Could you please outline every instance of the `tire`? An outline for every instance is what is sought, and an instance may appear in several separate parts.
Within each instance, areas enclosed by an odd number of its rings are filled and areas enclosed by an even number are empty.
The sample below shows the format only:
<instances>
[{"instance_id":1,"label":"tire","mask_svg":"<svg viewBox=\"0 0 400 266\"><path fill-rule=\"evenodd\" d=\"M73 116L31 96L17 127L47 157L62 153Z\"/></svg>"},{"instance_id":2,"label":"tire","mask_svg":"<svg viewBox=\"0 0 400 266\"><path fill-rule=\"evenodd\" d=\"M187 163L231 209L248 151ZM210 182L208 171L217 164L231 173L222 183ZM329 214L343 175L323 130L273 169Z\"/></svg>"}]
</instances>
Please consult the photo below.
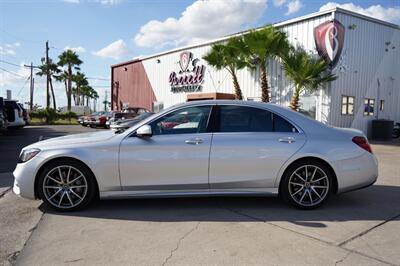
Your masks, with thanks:
<instances>
[{"instance_id":1,"label":"tire","mask_svg":"<svg viewBox=\"0 0 400 266\"><path fill-rule=\"evenodd\" d=\"M90 170L83 163L70 159L63 159L51 162L40 172L38 183L38 194L48 208L49 207L57 211L61 211L65 212L78 210L86 207L95 200L97 193L97 185L95 181L95 178ZM60 172L61 170L62 180L60 177Z\"/></svg>"},{"instance_id":2,"label":"tire","mask_svg":"<svg viewBox=\"0 0 400 266\"><path fill-rule=\"evenodd\" d=\"M314 160L302 160L290 166L285 172L280 184L279 193L280 196L283 200L297 208L302 209L314 209L319 207L324 204L332 193L334 188L333 185L333 174L329 168L324 164ZM305 178L307 173L307 179Z\"/></svg>"}]
</instances>

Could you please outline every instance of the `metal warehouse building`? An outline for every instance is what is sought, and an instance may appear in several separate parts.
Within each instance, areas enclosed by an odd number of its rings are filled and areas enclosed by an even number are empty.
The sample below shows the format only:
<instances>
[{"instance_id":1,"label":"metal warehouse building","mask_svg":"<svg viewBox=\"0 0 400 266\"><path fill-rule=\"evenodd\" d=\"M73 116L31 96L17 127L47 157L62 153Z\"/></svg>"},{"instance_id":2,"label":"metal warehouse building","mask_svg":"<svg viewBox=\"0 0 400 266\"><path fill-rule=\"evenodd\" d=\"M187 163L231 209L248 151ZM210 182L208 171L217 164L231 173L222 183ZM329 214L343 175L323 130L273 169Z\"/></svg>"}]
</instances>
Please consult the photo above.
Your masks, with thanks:
<instances>
[{"instance_id":1,"label":"metal warehouse building","mask_svg":"<svg viewBox=\"0 0 400 266\"><path fill-rule=\"evenodd\" d=\"M302 47L313 54L318 53L329 61L333 73L339 78L312 95L302 95L301 100L301 109L316 119L334 126L359 128L368 134L372 119L387 119L400 121L400 26L341 9L335 8L330 10L315 13L275 24L274 25L287 33L291 43ZM211 44L226 40L229 36L205 43L175 49L139 59L121 63L111 67L112 87L112 110L118 110L126 106L137 106L155 110L186 101L187 94L195 92L211 92L234 93L231 77L227 71L218 71L201 59L211 48ZM272 103L288 106L292 95L292 85L285 77L284 70L278 61L270 61L267 68ZM246 69L238 71L239 82L245 100L259 101L261 97L258 72Z\"/></svg>"}]
</instances>

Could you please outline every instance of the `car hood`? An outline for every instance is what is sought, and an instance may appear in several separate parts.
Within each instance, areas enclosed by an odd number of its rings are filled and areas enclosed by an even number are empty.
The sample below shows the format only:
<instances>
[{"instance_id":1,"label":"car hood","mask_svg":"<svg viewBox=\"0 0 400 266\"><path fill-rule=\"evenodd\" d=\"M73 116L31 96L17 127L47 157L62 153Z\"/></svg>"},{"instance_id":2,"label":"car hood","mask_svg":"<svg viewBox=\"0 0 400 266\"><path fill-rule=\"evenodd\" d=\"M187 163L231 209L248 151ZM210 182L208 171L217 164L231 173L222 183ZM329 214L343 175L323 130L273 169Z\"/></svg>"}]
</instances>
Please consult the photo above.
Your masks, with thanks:
<instances>
[{"instance_id":1,"label":"car hood","mask_svg":"<svg viewBox=\"0 0 400 266\"><path fill-rule=\"evenodd\" d=\"M23 149L30 148L37 148L42 149L56 146L61 147L65 147L77 144L100 143L108 140L115 136L114 132L108 130L106 131L92 132L86 133L76 134L53 138L48 139L37 142L30 145Z\"/></svg>"}]
</instances>

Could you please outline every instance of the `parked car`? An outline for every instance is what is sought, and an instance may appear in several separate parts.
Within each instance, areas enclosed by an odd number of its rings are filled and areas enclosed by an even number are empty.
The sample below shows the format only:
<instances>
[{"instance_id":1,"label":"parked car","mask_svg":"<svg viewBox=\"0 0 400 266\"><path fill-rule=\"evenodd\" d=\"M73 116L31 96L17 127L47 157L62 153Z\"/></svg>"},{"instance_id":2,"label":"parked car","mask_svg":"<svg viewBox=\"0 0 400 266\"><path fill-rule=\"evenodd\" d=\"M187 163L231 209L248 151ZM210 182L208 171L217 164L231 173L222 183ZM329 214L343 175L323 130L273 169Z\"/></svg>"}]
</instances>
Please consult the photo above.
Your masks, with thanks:
<instances>
[{"instance_id":1,"label":"parked car","mask_svg":"<svg viewBox=\"0 0 400 266\"><path fill-rule=\"evenodd\" d=\"M146 197L252 195L279 195L287 202L301 209L317 208L327 201L331 194L338 194L372 185L378 178L378 163L364 134L360 130L330 127L281 106L261 102L229 101L197 101L171 107L140 122L122 133L117 134L111 131L93 132L50 139L35 143L22 149L19 162L13 172L15 179L13 189L14 193L23 197L43 200L46 205L60 211L70 211L85 207L96 198ZM174 127L164 127L163 121L171 121L178 120ZM192 120L181 121L182 116L190 116Z\"/></svg>"},{"instance_id":2,"label":"parked car","mask_svg":"<svg viewBox=\"0 0 400 266\"><path fill-rule=\"evenodd\" d=\"M23 110L16 100L4 100L7 117L8 123L8 127L11 128L17 128L24 127L26 124L23 113Z\"/></svg>"},{"instance_id":3,"label":"parked car","mask_svg":"<svg viewBox=\"0 0 400 266\"><path fill-rule=\"evenodd\" d=\"M144 108L136 107L132 107L124 109L120 112L117 111L113 113L113 115L106 123L106 127L110 128L110 126L121 120L134 118L139 115L150 112L150 111Z\"/></svg>"},{"instance_id":4,"label":"parked car","mask_svg":"<svg viewBox=\"0 0 400 266\"><path fill-rule=\"evenodd\" d=\"M6 114L4 100L1 96L0 99L0 133L6 131L8 127L8 122L6 118Z\"/></svg>"},{"instance_id":5,"label":"parked car","mask_svg":"<svg viewBox=\"0 0 400 266\"><path fill-rule=\"evenodd\" d=\"M95 112L90 115L86 115L80 116L77 118L78 124L79 122L82 126L86 126L85 127L89 125L89 121L91 121L91 118L94 116L99 116L104 114L106 112L102 111L98 111L100 112Z\"/></svg>"},{"instance_id":6,"label":"parked car","mask_svg":"<svg viewBox=\"0 0 400 266\"><path fill-rule=\"evenodd\" d=\"M146 112L134 118L130 119L128 119L120 120L114 123L110 126L111 130L118 131L123 131L133 126L143 120L153 115L155 113L151 112Z\"/></svg>"},{"instance_id":7,"label":"parked car","mask_svg":"<svg viewBox=\"0 0 400 266\"><path fill-rule=\"evenodd\" d=\"M112 116L113 112L101 112L100 114L96 115L92 115L88 120L88 122L87 122L90 127L102 127L106 128L106 123Z\"/></svg>"},{"instance_id":8,"label":"parked car","mask_svg":"<svg viewBox=\"0 0 400 266\"><path fill-rule=\"evenodd\" d=\"M29 114L25 108L24 109L23 104L19 103L18 104L22 110L23 118L25 122L25 125L29 125L30 123L30 118Z\"/></svg>"}]
</instances>

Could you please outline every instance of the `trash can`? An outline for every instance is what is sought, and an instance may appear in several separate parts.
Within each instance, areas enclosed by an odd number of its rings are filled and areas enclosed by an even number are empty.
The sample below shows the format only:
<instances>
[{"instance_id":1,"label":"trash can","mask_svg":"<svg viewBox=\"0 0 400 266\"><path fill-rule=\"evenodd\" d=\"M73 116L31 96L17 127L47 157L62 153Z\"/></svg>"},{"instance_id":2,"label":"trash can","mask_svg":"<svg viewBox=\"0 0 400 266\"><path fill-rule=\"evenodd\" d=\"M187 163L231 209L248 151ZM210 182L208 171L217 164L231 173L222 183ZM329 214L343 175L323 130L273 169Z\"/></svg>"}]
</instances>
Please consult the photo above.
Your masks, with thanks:
<instances>
[{"instance_id":1,"label":"trash can","mask_svg":"<svg viewBox=\"0 0 400 266\"><path fill-rule=\"evenodd\" d=\"M394 121L390 120L378 119L376 120L372 120L372 130L371 139L374 140L388 140L386 141L392 140L392 135L394 123Z\"/></svg>"}]
</instances>

